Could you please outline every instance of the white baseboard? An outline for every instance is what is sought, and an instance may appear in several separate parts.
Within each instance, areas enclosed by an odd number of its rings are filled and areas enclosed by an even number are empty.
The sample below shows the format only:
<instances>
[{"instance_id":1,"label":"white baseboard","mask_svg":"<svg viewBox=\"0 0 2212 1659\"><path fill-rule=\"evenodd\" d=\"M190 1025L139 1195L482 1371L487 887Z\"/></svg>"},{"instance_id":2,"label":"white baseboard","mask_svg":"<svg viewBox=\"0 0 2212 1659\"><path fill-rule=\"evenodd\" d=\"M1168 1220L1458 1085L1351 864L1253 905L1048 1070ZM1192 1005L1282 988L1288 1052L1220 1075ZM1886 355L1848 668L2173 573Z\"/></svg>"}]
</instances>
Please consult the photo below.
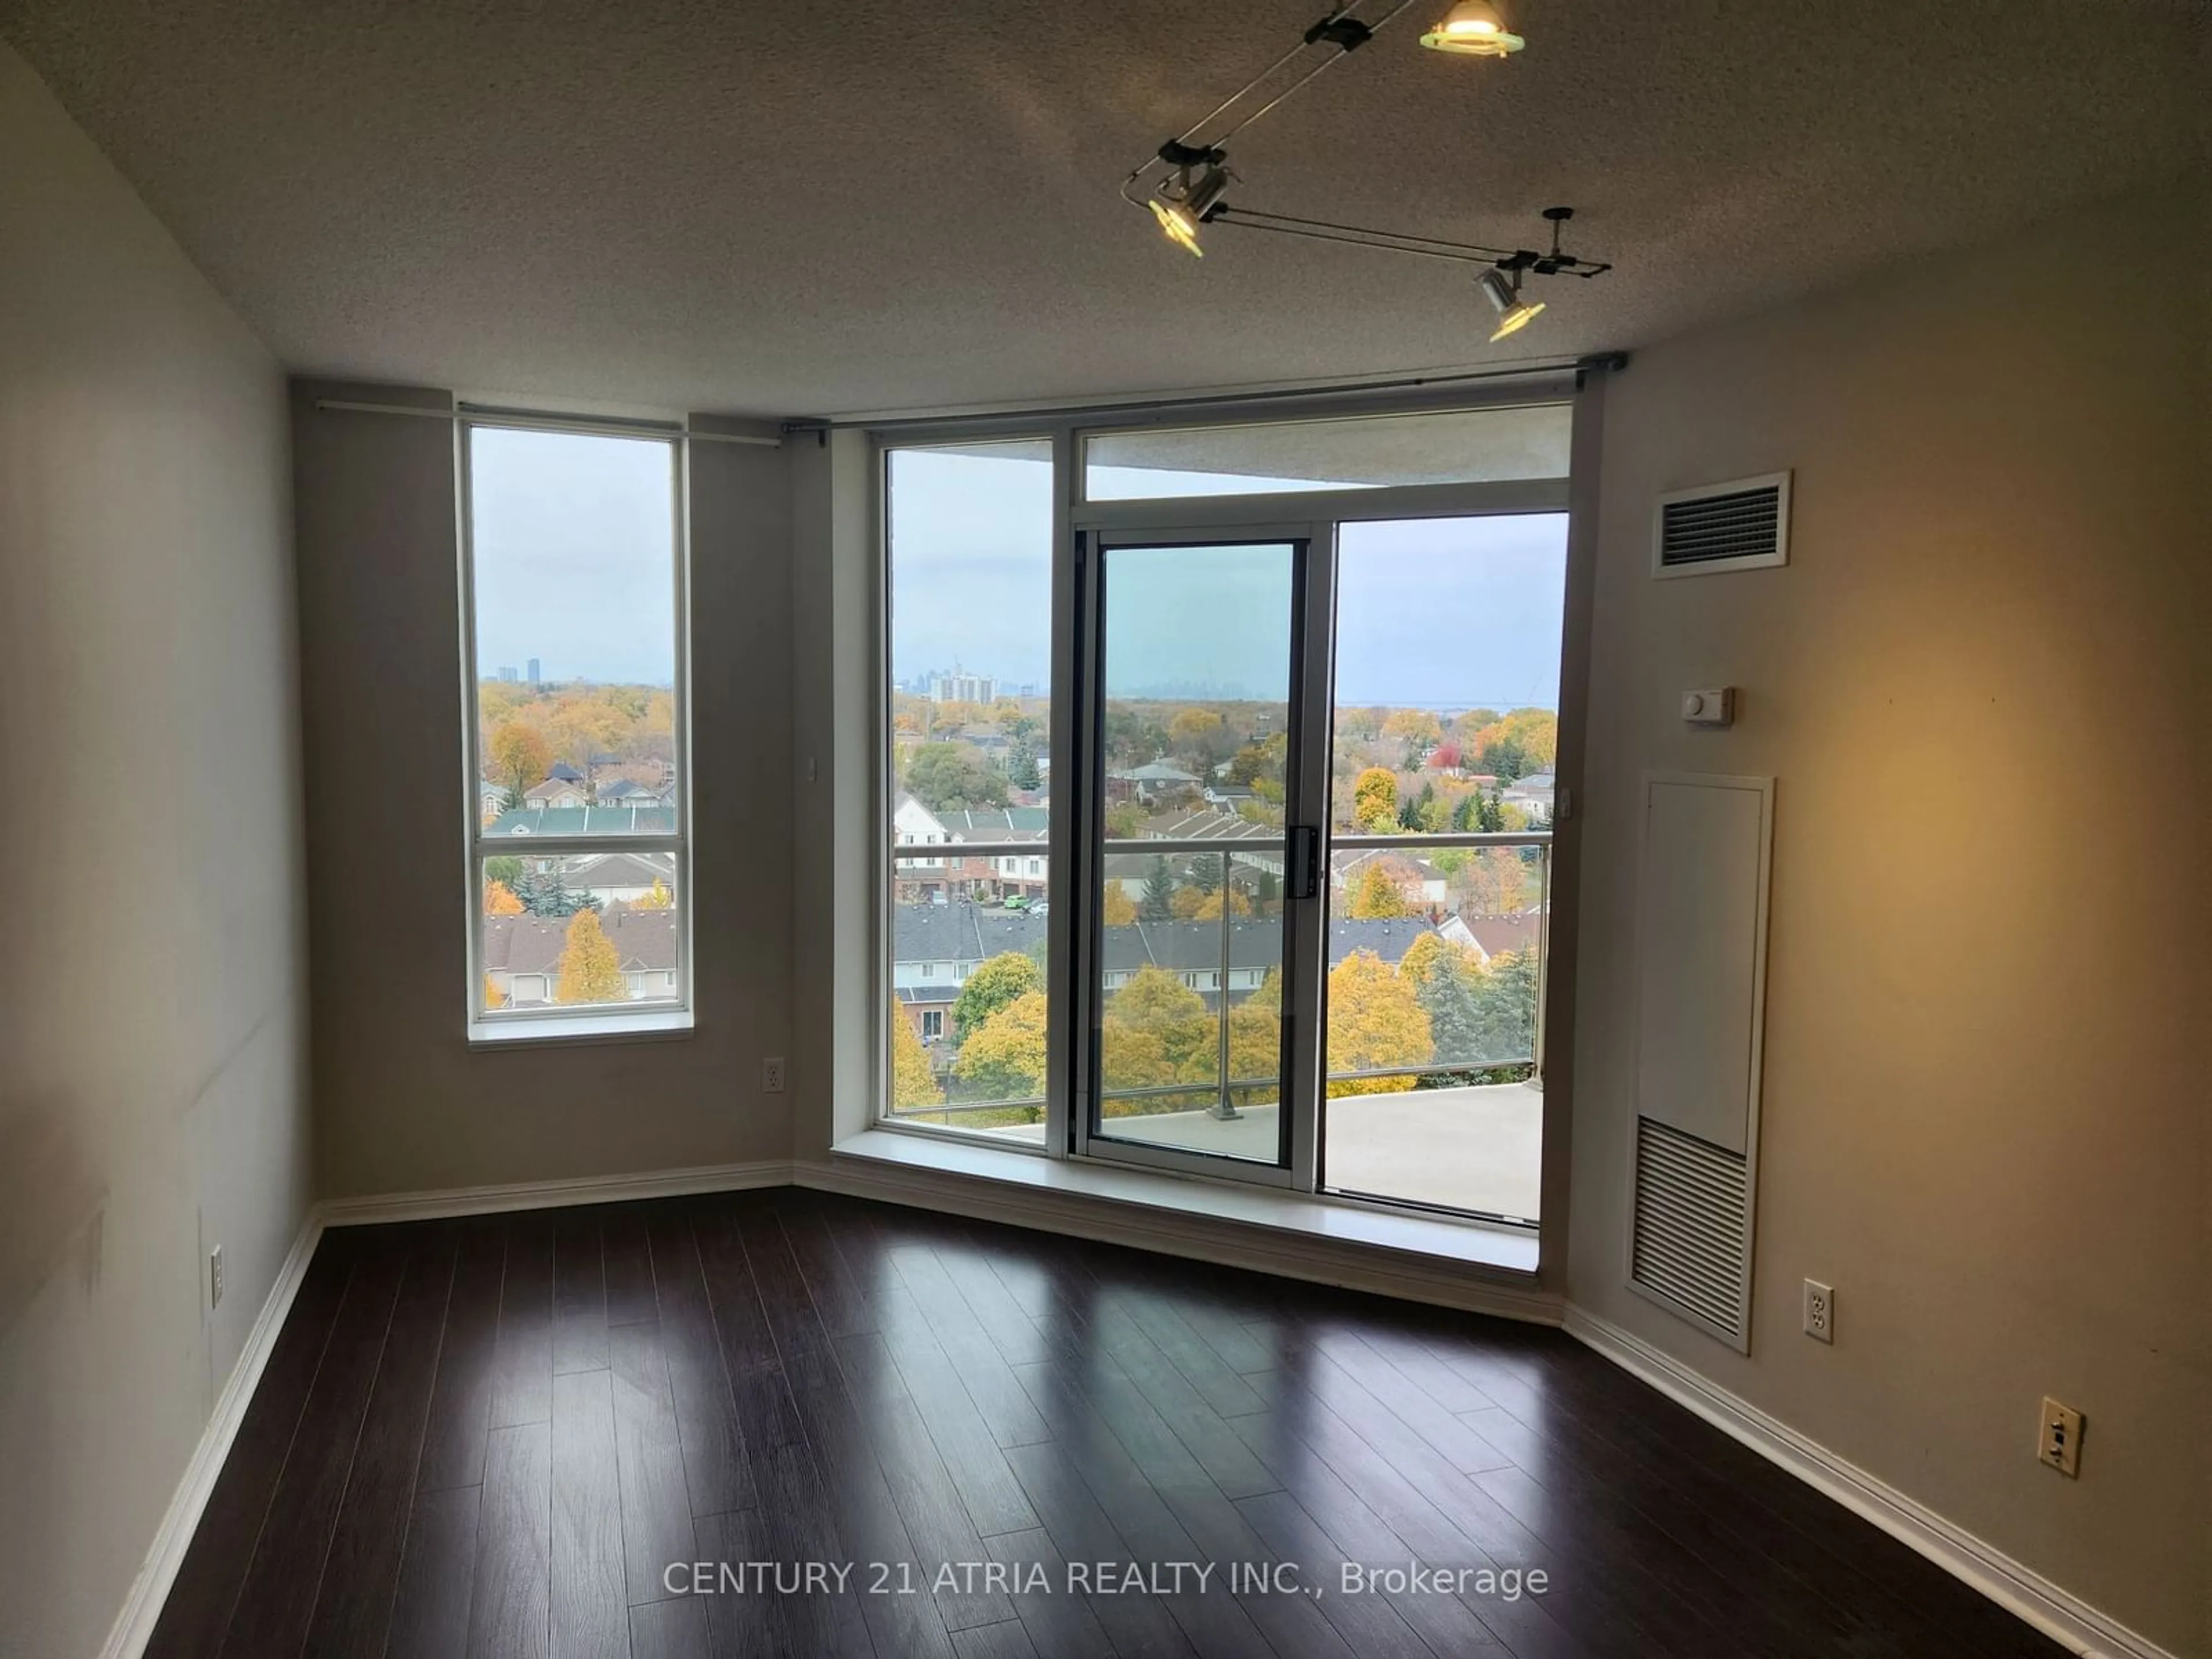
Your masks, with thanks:
<instances>
[{"instance_id":1,"label":"white baseboard","mask_svg":"<svg viewBox=\"0 0 2212 1659\"><path fill-rule=\"evenodd\" d=\"M1422 1265L1412 1256L1205 1217L1129 1206L1065 1191L1048 1191L925 1170L840 1158L825 1164L799 1162L793 1170L797 1185L960 1215L1527 1322L1558 1325L1564 1304L1557 1294L1498 1281L1453 1264Z\"/></svg>"},{"instance_id":2,"label":"white baseboard","mask_svg":"<svg viewBox=\"0 0 2212 1659\"><path fill-rule=\"evenodd\" d=\"M320 1219L327 1226L368 1224L674 1196L793 1184L793 1164L776 1160L689 1168L617 1176L469 1187L416 1193L384 1194L325 1200L319 1207Z\"/></svg>"},{"instance_id":3,"label":"white baseboard","mask_svg":"<svg viewBox=\"0 0 2212 1659\"><path fill-rule=\"evenodd\" d=\"M161 1522L149 1552L101 1649L101 1659L140 1659L147 1646L302 1279L324 1227L319 1210L311 1206L244 1343L240 1354Z\"/></svg>"},{"instance_id":4,"label":"white baseboard","mask_svg":"<svg viewBox=\"0 0 2212 1659\"><path fill-rule=\"evenodd\" d=\"M1563 1323L1568 1334L1769 1460L1871 1522L2064 1646L2094 1659L2178 1659L2166 1649L2130 1630L2032 1569L1615 1323L1577 1305L1568 1304Z\"/></svg>"}]
</instances>

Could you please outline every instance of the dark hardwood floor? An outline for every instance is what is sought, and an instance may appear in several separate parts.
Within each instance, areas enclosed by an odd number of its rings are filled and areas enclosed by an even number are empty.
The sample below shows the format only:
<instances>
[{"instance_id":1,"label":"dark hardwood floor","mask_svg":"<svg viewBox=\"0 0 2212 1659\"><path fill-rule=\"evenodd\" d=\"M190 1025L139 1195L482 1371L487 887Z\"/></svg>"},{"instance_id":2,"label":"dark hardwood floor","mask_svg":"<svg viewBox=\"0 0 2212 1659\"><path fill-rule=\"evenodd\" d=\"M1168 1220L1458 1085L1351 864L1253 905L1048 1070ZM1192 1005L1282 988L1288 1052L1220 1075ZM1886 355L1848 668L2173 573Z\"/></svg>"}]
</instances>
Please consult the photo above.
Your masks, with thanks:
<instances>
[{"instance_id":1,"label":"dark hardwood floor","mask_svg":"<svg viewBox=\"0 0 2212 1659\"><path fill-rule=\"evenodd\" d=\"M945 1656L969 1659L1158 1655L1407 1656L2057 1656L2061 1650L1911 1552L1559 1334L915 1211L791 1189L327 1232L313 1259L159 1625L154 1659L317 1656ZM1344 1563L1396 1571L1348 1591Z\"/></svg>"}]
</instances>

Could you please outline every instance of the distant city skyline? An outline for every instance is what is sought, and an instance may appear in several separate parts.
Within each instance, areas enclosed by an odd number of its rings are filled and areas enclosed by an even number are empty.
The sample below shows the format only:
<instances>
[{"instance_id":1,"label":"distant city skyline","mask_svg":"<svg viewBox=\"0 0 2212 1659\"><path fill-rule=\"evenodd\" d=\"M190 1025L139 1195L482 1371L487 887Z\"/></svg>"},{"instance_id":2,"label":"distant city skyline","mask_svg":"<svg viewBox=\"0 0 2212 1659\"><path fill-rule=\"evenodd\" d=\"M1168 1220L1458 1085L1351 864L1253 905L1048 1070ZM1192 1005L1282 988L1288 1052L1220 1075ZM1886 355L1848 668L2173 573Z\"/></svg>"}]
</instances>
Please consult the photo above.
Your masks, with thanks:
<instances>
[{"instance_id":1,"label":"distant city skyline","mask_svg":"<svg viewBox=\"0 0 2212 1659\"><path fill-rule=\"evenodd\" d=\"M1340 538L1336 675L1340 704L1450 710L1558 707L1565 570L1565 515L1549 514L1346 525ZM1007 684L1049 684L1051 466L1025 445L1002 457L908 449L891 457L891 678L905 685L951 667ZM1109 568L1109 696L1151 699L1203 696L1281 702L1287 680L1287 580L1263 580L1255 549L1147 560L1134 550L1121 556L1169 602L1124 614ZM1162 473L1164 493L1181 493L1210 482L1196 474Z\"/></svg>"},{"instance_id":2,"label":"distant city skyline","mask_svg":"<svg viewBox=\"0 0 2212 1659\"><path fill-rule=\"evenodd\" d=\"M524 669L535 660L540 684L571 681L668 687L674 682L675 534L672 447L665 442L478 426L471 434L471 570L479 675L491 677L499 665Z\"/></svg>"}]
</instances>

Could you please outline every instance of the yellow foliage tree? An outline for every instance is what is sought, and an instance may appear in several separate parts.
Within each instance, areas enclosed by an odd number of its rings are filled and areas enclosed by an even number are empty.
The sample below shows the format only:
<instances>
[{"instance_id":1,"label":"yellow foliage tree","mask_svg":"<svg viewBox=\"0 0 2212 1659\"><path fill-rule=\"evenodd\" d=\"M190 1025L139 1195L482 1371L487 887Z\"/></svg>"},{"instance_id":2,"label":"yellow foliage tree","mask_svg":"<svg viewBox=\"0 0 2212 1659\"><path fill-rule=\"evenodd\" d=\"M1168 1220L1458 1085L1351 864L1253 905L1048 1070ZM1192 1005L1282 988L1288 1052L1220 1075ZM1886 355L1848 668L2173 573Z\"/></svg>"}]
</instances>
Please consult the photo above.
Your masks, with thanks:
<instances>
[{"instance_id":1,"label":"yellow foliage tree","mask_svg":"<svg viewBox=\"0 0 2212 1659\"><path fill-rule=\"evenodd\" d=\"M1362 771L1355 781L1353 797L1354 815L1360 828L1370 833L1394 833L1398 828L1398 787L1395 775L1384 767L1370 767Z\"/></svg>"},{"instance_id":2,"label":"yellow foliage tree","mask_svg":"<svg viewBox=\"0 0 2212 1659\"><path fill-rule=\"evenodd\" d=\"M1409 914L1403 893L1398 884L1379 863L1370 861L1352 891L1347 905L1347 915L1355 919L1378 919L1402 917Z\"/></svg>"},{"instance_id":3,"label":"yellow foliage tree","mask_svg":"<svg viewBox=\"0 0 2212 1659\"><path fill-rule=\"evenodd\" d=\"M508 1000L507 994L501 991L489 975L486 974L483 983L483 1006L487 1010L504 1007Z\"/></svg>"},{"instance_id":4,"label":"yellow foliage tree","mask_svg":"<svg viewBox=\"0 0 2212 1659\"><path fill-rule=\"evenodd\" d=\"M1222 915L1223 890L1217 890L1212 893L1202 895L1191 910L1191 919L1198 921L1218 921ZM1231 911L1233 916L1249 916L1254 910L1251 902L1242 890L1228 890Z\"/></svg>"},{"instance_id":5,"label":"yellow foliage tree","mask_svg":"<svg viewBox=\"0 0 2212 1659\"><path fill-rule=\"evenodd\" d=\"M635 907L641 909L664 910L672 908L672 892L657 876L647 893L635 901Z\"/></svg>"},{"instance_id":6,"label":"yellow foliage tree","mask_svg":"<svg viewBox=\"0 0 2212 1659\"><path fill-rule=\"evenodd\" d=\"M1347 957L1328 977L1328 1068L1330 1072L1364 1071L1392 1065L1425 1065L1433 1056L1433 1042L1430 1018L1417 1000L1414 987L1372 951L1358 951ZM1398 1092L1412 1087L1413 1078L1382 1077L1330 1083L1327 1091L1330 1097Z\"/></svg>"},{"instance_id":7,"label":"yellow foliage tree","mask_svg":"<svg viewBox=\"0 0 2212 1659\"><path fill-rule=\"evenodd\" d=\"M552 750L545 736L534 726L519 719L510 719L493 729L486 750L496 781L519 793L544 777L553 761Z\"/></svg>"},{"instance_id":8,"label":"yellow foliage tree","mask_svg":"<svg viewBox=\"0 0 2212 1659\"><path fill-rule=\"evenodd\" d=\"M1119 881L1110 881L1104 886L1102 904L1102 919L1104 925L1111 927L1133 926L1137 920L1137 908Z\"/></svg>"},{"instance_id":9,"label":"yellow foliage tree","mask_svg":"<svg viewBox=\"0 0 2212 1659\"><path fill-rule=\"evenodd\" d=\"M492 878L485 883L483 891L483 914L489 917L521 915L526 907L505 882Z\"/></svg>"},{"instance_id":10,"label":"yellow foliage tree","mask_svg":"<svg viewBox=\"0 0 2212 1659\"><path fill-rule=\"evenodd\" d=\"M944 1094L935 1079L930 1059L911 1020L894 1000L890 1010L892 1083L892 1103L895 1108L915 1108L944 1103Z\"/></svg>"},{"instance_id":11,"label":"yellow foliage tree","mask_svg":"<svg viewBox=\"0 0 2212 1659\"><path fill-rule=\"evenodd\" d=\"M617 950L606 935L596 911L580 908L570 920L560 962L554 1000L562 1004L592 1004L627 1000L629 984L622 971Z\"/></svg>"},{"instance_id":12,"label":"yellow foliage tree","mask_svg":"<svg viewBox=\"0 0 2212 1659\"><path fill-rule=\"evenodd\" d=\"M1044 992L1030 990L993 1012L963 1043L952 1073L981 1097L1014 1099L1042 1094L1045 1082L1048 1000Z\"/></svg>"}]
</instances>

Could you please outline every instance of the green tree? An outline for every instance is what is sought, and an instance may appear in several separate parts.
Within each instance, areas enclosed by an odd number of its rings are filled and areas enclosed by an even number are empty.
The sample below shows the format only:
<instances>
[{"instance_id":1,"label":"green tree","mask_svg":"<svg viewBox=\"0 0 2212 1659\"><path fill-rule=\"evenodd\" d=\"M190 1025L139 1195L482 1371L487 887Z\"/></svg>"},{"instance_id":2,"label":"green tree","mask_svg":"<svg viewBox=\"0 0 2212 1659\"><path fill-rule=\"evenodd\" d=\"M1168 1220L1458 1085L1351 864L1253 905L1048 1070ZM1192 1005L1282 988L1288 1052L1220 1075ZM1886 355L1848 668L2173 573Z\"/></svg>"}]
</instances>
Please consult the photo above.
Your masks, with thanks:
<instances>
[{"instance_id":1,"label":"green tree","mask_svg":"<svg viewBox=\"0 0 2212 1659\"><path fill-rule=\"evenodd\" d=\"M1042 991L1032 991L1018 997L998 1010L963 1042L952 1071L969 1098L1015 1100L1043 1093L1047 1063L1046 1035L1048 1001Z\"/></svg>"},{"instance_id":2,"label":"green tree","mask_svg":"<svg viewBox=\"0 0 2212 1659\"><path fill-rule=\"evenodd\" d=\"M1036 748L1033 741L1025 735L1015 738L1009 759L1008 777L1015 787L1026 791L1034 791L1041 786L1042 775Z\"/></svg>"},{"instance_id":3,"label":"green tree","mask_svg":"<svg viewBox=\"0 0 2212 1659\"><path fill-rule=\"evenodd\" d=\"M1409 913L1401 888L1378 861L1370 860L1354 888L1347 906L1347 915L1353 919L1382 919L1407 916Z\"/></svg>"},{"instance_id":4,"label":"green tree","mask_svg":"<svg viewBox=\"0 0 2212 1659\"><path fill-rule=\"evenodd\" d=\"M893 1106L902 1109L942 1104L945 1096L935 1080L930 1058L912 1021L895 999L890 1009Z\"/></svg>"},{"instance_id":5,"label":"green tree","mask_svg":"<svg viewBox=\"0 0 2212 1659\"><path fill-rule=\"evenodd\" d=\"M498 881L512 890L516 888L525 872L524 862L519 856L501 855L489 858L484 861L483 874L487 882Z\"/></svg>"},{"instance_id":6,"label":"green tree","mask_svg":"<svg viewBox=\"0 0 2212 1659\"><path fill-rule=\"evenodd\" d=\"M1534 950L1499 953L1492 957L1478 985L1477 1000L1481 1018L1480 1052L1492 1060L1529 1060L1534 1056L1535 1020L1539 967Z\"/></svg>"},{"instance_id":7,"label":"green tree","mask_svg":"<svg viewBox=\"0 0 2212 1659\"><path fill-rule=\"evenodd\" d=\"M1487 1049L1488 1021L1479 994L1484 970L1474 954L1434 933L1426 933L1414 942L1399 964L1397 972L1413 987L1417 1002L1429 1017L1435 1059L1440 1062L1480 1061L1492 1057Z\"/></svg>"},{"instance_id":8,"label":"green tree","mask_svg":"<svg viewBox=\"0 0 2212 1659\"><path fill-rule=\"evenodd\" d=\"M990 957L971 971L951 1011L952 1034L956 1042L964 1042L997 1013L1024 995L1043 990L1043 975L1028 955L1019 951L1007 951Z\"/></svg>"},{"instance_id":9,"label":"green tree","mask_svg":"<svg viewBox=\"0 0 2212 1659\"><path fill-rule=\"evenodd\" d=\"M593 1004L626 1000L629 991L615 945L605 934L595 909L578 909L569 922L559 966L554 1000L562 1004Z\"/></svg>"},{"instance_id":10,"label":"green tree","mask_svg":"<svg viewBox=\"0 0 2212 1659\"><path fill-rule=\"evenodd\" d=\"M919 747L907 765L906 787L917 800L934 811L1006 805L1007 800L1006 780L988 769L967 747L951 743L928 743Z\"/></svg>"},{"instance_id":11,"label":"green tree","mask_svg":"<svg viewBox=\"0 0 2212 1659\"><path fill-rule=\"evenodd\" d=\"M1428 1063L1434 1051L1429 1017L1418 1002L1413 986L1370 951L1352 952L1328 978L1327 1062L1329 1072L1360 1071L1395 1065L1418 1066ZM1413 1078L1383 1077L1330 1083L1328 1096L1399 1092L1413 1087Z\"/></svg>"},{"instance_id":12,"label":"green tree","mask_svg":"<svg viewBox=\"0 0 2212 1659\"><path fill-rule=\"evenodd\" d=\"M1139 908L1142 919L1148 922L1164 922L1174 918L1173 904L1176 884L1173 873L1165 855L1156 855L1144 886Z\"/></svg>"}]
</instances>

